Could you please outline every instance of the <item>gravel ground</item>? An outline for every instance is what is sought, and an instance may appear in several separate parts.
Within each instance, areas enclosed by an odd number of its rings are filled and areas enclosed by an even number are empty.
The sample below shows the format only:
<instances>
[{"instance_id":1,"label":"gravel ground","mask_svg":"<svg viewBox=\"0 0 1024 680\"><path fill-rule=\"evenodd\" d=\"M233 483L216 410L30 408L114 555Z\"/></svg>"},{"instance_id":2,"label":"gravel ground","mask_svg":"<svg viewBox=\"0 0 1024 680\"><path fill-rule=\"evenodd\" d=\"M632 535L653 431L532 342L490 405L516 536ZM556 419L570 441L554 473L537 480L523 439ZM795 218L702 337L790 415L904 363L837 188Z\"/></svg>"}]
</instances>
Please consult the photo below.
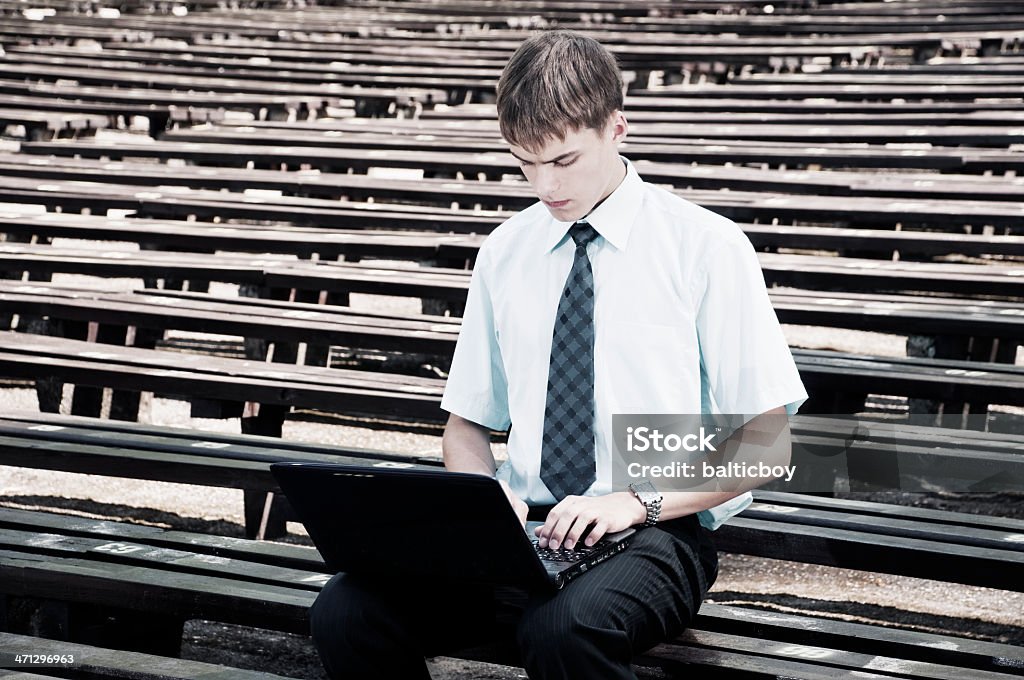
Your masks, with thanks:
<instances>
[{"instance_id":1,"label":"gravel ground","mask_svg":"<svg viewBox=\"0 0 1024 680\"><path fill-rule=\"evenodd\" d=\"M1024 645L1024 594L736 555L722 555L721 574L708 600L762 607L784 612L813 612L844 620L887 624ZM0 466L0 505L38 509L150 523L161 526L242 536L242 493L234 490L23 469ZM186 626L183 656L301 678L324 677L309 642L304 637L195 620ZM285 428L285 438L440 456L440 440L437 436L375 430L317 422L288 421ZM903 356L905 337L787 325L785 332L792 345L892 356ZM1020 497L929 497L906 495L885 497L886 501L1021 517L1024 507ZM192 419L186 403L152 398L144 404L142 422L238 433L239 421ZM430 661L434 678L525 678L519 669L447 659ZM36 410L35 394L28 388L0 388L0 410ZM418 312L416 301L353 295L353 305ZM102 285L128 291L141 285L141 281L104 281ZM300 525L289 524L290 541L308 541ZM70 276L57 278L66 284L89 286L97 281ZM92 243L66 240L59 245L98 247ZM213 286L213 291L231 295L231 286ZM496 447L499 458L504 455L503 447ZM176 333L176 337L197 337ZM648 677L660 677L655 670Z\"/></svg>"}]
</instances>

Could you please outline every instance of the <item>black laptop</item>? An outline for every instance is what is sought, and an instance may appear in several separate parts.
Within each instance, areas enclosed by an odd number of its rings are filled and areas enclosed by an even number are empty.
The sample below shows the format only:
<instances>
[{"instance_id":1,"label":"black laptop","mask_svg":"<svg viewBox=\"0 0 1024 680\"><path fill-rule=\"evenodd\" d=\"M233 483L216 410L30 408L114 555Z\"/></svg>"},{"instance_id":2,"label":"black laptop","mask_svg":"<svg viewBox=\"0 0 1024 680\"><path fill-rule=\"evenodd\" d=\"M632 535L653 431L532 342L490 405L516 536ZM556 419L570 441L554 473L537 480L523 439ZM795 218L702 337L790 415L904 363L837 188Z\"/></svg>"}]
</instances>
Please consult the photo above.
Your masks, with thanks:
<instances>
[{"instance_id":1,"label":"black laptop","mask_svg":"<svg viewBox=\"0 0 1024 680\"><path fill-rule=\"evenodd\" d=\"M573 551L540 549L532 531L542 523L530 522L523 528L499 483L490 476L425 469L408 469L308 463L272 463L271 471L331 570L386 577L420 577L532 588L559 588L626 548L634 528L606 536L593 546L578 545Z\"/></svg>"}]
</instances>

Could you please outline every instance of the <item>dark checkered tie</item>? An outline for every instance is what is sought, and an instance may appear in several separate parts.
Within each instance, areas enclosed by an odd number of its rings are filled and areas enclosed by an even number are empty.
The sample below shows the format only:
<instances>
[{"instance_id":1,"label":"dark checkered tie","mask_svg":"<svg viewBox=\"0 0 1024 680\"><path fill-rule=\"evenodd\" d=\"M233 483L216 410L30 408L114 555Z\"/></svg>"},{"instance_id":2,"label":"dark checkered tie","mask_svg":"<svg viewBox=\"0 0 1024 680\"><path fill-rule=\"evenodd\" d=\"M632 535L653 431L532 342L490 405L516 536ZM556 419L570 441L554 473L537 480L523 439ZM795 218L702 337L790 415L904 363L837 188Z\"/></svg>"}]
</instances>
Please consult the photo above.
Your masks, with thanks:
<instances>
[{"instance_id":1,"label":"dark checkered tie","mask_svg":"<svg viewBox=\"0 0 1024 680\"><path fill-rule=\"evenodd\" d=\"M541 478L558 501L571 494L582 494L596 479L594 424L594 287L591 264L586 252L586 246L598 236L596 232L587 222L578 222L571 227L569 233L576 244L575 257L560 298L554 325L549 371L542 450Z\"/></svg>"}]
</instances>

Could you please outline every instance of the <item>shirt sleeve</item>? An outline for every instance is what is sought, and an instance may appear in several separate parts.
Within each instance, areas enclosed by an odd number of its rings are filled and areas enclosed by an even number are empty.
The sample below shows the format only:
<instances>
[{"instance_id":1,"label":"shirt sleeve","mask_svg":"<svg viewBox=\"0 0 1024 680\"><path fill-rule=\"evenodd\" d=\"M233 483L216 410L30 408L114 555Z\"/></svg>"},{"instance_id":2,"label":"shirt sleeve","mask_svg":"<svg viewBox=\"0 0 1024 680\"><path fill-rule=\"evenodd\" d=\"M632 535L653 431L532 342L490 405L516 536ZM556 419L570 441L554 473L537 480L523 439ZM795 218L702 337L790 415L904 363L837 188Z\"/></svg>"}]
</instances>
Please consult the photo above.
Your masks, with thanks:
<instances>
[{"instance_id":1,"label":"shirt sleeve","mask_svg":"<svg viewBox=\"0 0 1024 680\"><path fill-rule=\"evenodd\" d=\"M702 387L705 410L715 413L755 416L783 405L791 416L808 397L767 292L762 272L754 249L739 228L730 224L735 233L723 234L713 247L705 261L704 288L698 302L697 329L701 360Z\"/></svg>"},{"instance_id":2,"label":"shirt sleeve","mask_svg":"<svg viewBox=\"0 0 1024 680\"><path fill-rule=\"evenodd\" d=\"M807 398L807 394L769 298L757 256L749 241L735 225L729 226L737 231L719 242L706 261L705 284L699 306L697 325L701 359L702 411L752 417L781 406L785 407L787 414L793 415ZM697 513L699 521L706 529L715 530L751 504L753 495L747 492L722 504Z\"/></svg>"},{"instance_id":3,"label":"shirt sleeve","mask_svg":"<svg viewBox=\"0 0 1024 680\"><path fill-rule=\"evenodd\" d=\"M442 409L478 424L498 431L507 429L510 425L508 398L508 386L498 340L491 297L486 279L488 267L482 250L472 276L461 328L441 403Z\"/></svg>"}]
</instances>

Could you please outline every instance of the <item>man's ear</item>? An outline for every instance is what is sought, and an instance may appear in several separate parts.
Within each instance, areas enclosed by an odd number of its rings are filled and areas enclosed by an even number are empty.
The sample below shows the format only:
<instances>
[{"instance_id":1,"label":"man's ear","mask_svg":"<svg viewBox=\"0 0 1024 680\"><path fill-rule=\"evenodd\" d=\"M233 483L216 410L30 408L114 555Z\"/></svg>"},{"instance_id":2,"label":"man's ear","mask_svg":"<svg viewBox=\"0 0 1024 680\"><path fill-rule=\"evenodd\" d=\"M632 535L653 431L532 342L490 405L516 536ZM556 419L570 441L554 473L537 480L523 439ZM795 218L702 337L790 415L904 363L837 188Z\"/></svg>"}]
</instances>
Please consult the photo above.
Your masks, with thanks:
<instances>
[{"instance_id":1,"label":"man's ear","mask_svg":"<svg viewBox=\"0 0 1024 680\"><path fill-rule=\"evenodd\" d=\"M623 141L628 133L628 123L622 111L617 110L612 115L610 128L611 128L612 141L616 143Z\"/></svg>"}]
</instances>

